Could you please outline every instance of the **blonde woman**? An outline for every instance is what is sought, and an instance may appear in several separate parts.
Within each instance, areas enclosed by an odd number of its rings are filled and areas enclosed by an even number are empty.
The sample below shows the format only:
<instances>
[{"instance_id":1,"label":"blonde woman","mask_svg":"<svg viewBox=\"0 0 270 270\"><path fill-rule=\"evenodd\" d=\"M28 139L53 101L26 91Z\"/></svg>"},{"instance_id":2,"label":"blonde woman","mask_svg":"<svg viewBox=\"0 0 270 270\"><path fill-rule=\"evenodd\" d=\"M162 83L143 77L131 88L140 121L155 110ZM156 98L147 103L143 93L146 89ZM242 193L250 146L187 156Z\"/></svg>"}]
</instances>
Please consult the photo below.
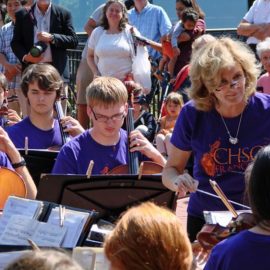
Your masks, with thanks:
<instances>
[{"instance_id":1,"label":"blonde woman","mask_svg":"<svg viewBox=\"0 0 270 270\"><path fill-rule=\"evenodd\" d=\"M198 232L204 225L203 210L225 210L224 205L216 199L196 191L198 186L201 190L213 192L208 179L215 179L229 199L242 203L245 186L243 173L259 149L270 142L270 137L269 133L270 127L269 117L270 113L270 96L255 93L256 81L259 71L254 54L248 49L244 43L227 38L221 38L208 43L193 54L190 67L190 77L191 81L190 96L192 100L184 106L176 123L171 140L172 145L168 160L163 173L163 183L170 189L181 193L192 192L189 202L187 226L190 240L194 241ZM183 171L192 152L194 156L193 176Z\"/></svg>"}]
</instances>

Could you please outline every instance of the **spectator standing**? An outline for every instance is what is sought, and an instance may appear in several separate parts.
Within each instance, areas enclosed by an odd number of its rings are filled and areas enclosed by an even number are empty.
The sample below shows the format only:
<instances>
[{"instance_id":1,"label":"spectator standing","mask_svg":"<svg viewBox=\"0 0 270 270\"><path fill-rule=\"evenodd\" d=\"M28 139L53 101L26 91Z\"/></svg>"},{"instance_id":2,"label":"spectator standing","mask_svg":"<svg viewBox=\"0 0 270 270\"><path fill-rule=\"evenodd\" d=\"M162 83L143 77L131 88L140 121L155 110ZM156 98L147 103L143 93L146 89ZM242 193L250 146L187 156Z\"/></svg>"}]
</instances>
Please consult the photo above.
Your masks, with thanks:
<instances>
[{"instance_id":1,"label":"spectator standing","mask_svg":"<svg viewBox=\"0 0 270 270\"><path fill-rule=\"evenodd\" d=\"M268 94L270 94L270 37L269 37L265 39L265 40L258 43L256 48L257 52L257 54L262 64L264 69L266 72L265 74L261 75L257 82L257 91L262 92Z\"/></svg>"},{"instance_id":2,"label":"spectator standing","mask_svg":"<svg viewBox=\"0 0 270 270\"><path fill-rule=\"evenodd\" d=\"M256 51L256 46L258 42L263 40L267 37L270 37L270 1L266 0L254 0L253 4L240 23L237 28L237 34L243 36L248 37L246 42L255 53Z\"/></svg>"},{"instance_id":3,"label":"spectator standing","mask_svg":"<svg viewBox=\"0 0 270 270\"><path fill-rule=\"evenodd\" d=\"M3 26L0 30L0 65L1 63L0 71L4 73L8 81L8 104L9 108L16 110L16 112L24 117L28 115L27 102L20 88L21 74L21 65L18 59L13 52L10 46L11 41L13 37L14 26L15 22L15 13L22 7L25 2L24 0L6 0L7 13L11 20L11 21Z\"/></svg>"},{"instance_id":4,"label":"spectator standing","mask_svg":"<svg viewBox=\"0 0 270 270\"><path fill-rule=\"evenodd\" d=\"M75 49L78 43L78 39L72 24L72 18L70 12L62 7L53 4L51 0L36 0L36 1L29 11L26 9L22 9L17 12L13 38L11 44L12 50L21 62L24 69L27 65L35 63L50 63L56 68L62 77L68 81L69 77L69 71L67 49ZM42 42L42 48L46 50L39 56L32 56L30 53L31 48L38 42ZM67 93L65 93L63 98L66 98ZM67 92L66 87L65 92Z\"/></svg>"},{"instance_id":5,"label":"spectator standing","mask_svg":"<svg viewBox=\"0 0 270 270\"><path fill-rule=\"evenodd\" d=\"M87 40L81 56L81 60L77 72L76 77L77 99L77 118L81 125L87 130L89 123L89 119L87 115L86 94L86 89L93 79L93 75L91 70L87 62L88 39ZM106 4L102 4L94 11L85 25L84 28L89 38L93 30L101 23L101 19L103 14L103 9Z\"/></svg>"},{"instance_id":6,"label":"spectator standing","mask_svg":"<svg viewBox=\"0 0 270 270\"><path fill-rule=\"evenodd\" d=\"M141 35L149 39L159 43L167 38L167 36L170 32L172 25L169 18L167 14L162 7L156 5L150 4L148 0L134 0L135 7L130 10L128 18L129 18L129 23L137 28ZM149 53L150 57L154 60L158 60L160 57L160 53L153 49L154 48L149 48Z\"/></svg>"}]
</instances>

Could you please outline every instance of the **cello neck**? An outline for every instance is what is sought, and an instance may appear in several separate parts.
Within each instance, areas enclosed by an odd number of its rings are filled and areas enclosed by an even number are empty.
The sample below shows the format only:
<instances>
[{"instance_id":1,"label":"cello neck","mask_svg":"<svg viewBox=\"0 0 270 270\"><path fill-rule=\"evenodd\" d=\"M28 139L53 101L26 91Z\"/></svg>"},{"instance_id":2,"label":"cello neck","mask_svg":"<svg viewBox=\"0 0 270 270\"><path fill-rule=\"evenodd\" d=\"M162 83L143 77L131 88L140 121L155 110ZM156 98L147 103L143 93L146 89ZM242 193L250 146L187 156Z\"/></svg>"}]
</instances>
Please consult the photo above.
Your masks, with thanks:
<instances>
[{"instance_id":1,"label":"cello neck","mask_svg":"<svg viewBox=\"0 0 270 270\"><path fill-rule=\"evenodd\" d=\"M139 168L138 152L130 152L128 148L128 158L129 174L138 174ZM129 107L126 119L126 124L128 136L128 138L130 133L133 129L134 130L133 110L133 108L131 107ZM129 142L128 140L128 144L129 146Z\"/></svg>"},{"instance_id":2,"label":"cello neck","mask_svg":"<svg viewBox=\"0 0 270 270\"><path fill-rule=\"evenodd\" d=\"M58 99L55 103L55 110L57 115L58 123L59 121L59 126L61 134L62 140L63 145L67 142L69 137L68 133L64 132L63 126L61 124L61 120L64 116L64 115L61 103Z\"/></svg>"}]
</instances>

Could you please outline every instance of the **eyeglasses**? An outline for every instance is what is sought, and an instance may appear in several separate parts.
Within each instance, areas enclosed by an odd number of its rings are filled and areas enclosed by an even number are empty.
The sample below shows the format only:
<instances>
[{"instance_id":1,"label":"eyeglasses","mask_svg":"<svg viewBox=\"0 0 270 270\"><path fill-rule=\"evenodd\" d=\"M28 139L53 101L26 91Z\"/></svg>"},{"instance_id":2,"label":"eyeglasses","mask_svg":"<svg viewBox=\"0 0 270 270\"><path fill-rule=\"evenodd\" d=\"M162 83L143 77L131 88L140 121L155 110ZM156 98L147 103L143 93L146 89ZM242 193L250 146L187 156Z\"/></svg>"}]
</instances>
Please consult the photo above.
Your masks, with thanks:
<instances>
[{"instance_id":1,"label":"eyeglasses","mask_svg":"<svg viewBox=\"0 0 270 270\"><path fill-rule=\"evenodd\" d=\"M228 81L221 82L221 83L218 88L214 89L218 92L227 90L231 88L238 87L241 83L245 81L245 77L242 73L241 75L237 75L234 80L230 81L232 82L226 82Z\"/></svg>"},{"instance_id":2,"label":"eyeglasses","mask_svg":"<svg viewBox=\"0 0 270 270\"><path fill-rule=\"evenodd\" d=\"M125 116L125 112L120 113L113 115L109 117L104 115L98 114L97 115L91 107L90 108L93 113L95 120L99 122L108 122L110 120L114 121L118 121L122 120Z\"/></svg>"}]
</instances>

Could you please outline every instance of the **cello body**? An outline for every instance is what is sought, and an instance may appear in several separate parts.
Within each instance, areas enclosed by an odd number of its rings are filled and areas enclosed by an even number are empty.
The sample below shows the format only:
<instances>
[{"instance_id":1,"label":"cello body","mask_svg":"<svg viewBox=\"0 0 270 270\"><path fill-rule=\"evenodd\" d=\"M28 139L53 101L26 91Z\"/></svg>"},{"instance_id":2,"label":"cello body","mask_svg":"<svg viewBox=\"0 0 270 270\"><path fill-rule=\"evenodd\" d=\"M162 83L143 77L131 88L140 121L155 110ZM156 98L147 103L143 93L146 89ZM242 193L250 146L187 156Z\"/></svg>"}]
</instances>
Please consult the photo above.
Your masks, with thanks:
<instances>
[{"instance_id":1,"label":"cello body","mask_svg":"<svg viewBox=\"0 0 270 270\"><path fill-rule=\"evenodd\" d=\"M21 176L17 173L16 172L4 167L0 167L0 210L2 210L6 201L10 195L18 196L21 197L25 198L27 194L26 186L24 181Z\"/></svg>"}]
</instances>

